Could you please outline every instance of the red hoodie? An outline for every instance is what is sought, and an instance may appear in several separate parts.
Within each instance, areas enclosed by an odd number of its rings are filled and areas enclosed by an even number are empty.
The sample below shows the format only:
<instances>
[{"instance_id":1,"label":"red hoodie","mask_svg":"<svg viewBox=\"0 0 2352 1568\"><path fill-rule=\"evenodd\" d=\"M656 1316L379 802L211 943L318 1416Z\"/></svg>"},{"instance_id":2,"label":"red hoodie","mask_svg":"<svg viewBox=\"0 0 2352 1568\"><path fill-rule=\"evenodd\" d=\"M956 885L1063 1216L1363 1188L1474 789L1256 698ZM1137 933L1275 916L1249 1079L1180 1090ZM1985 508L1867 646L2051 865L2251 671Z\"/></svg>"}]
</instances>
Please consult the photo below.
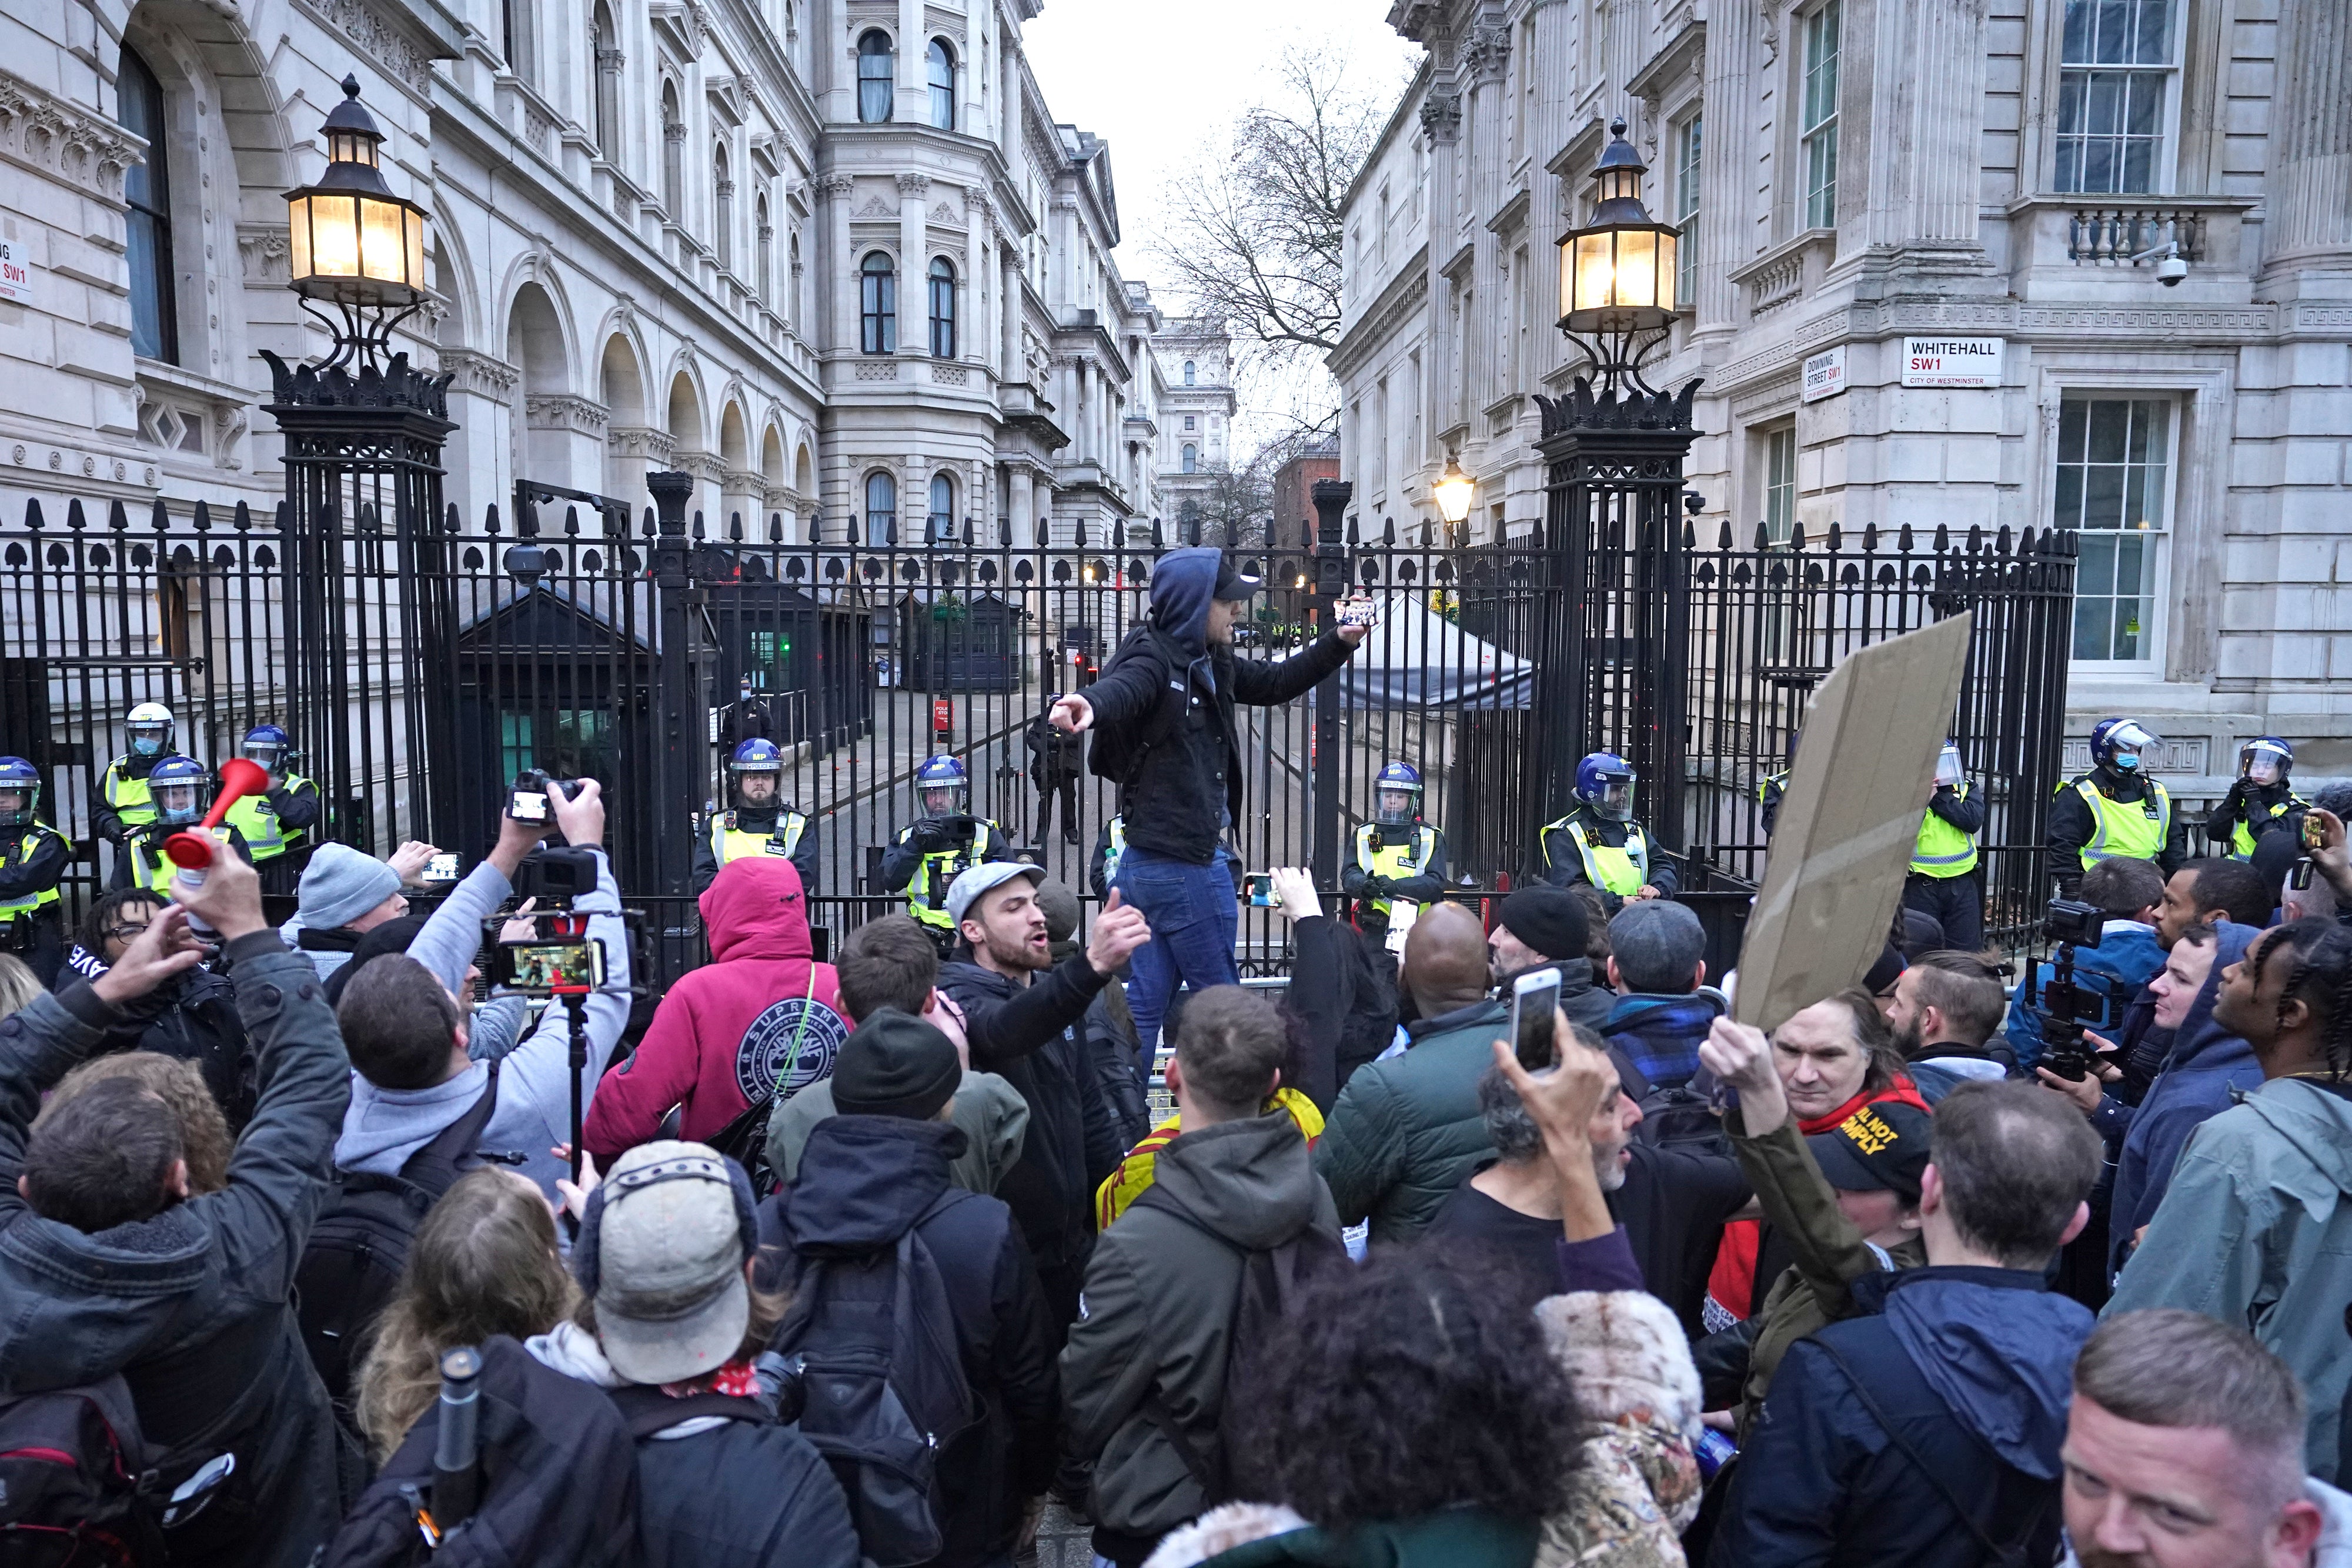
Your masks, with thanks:
<instances>
[{"instance_id":1,"label":"red hoodie","mask_svg":"<svg viewBox=\"0 0 2352 1568\"><path fill-rule=\"evenodd\" d=\"M715 961L682 976L662 999L639 1048L602 1079L584 1121L583 1143L601 1166L653 1136L670 1106L683 1104L681 1137L707 1141L746 1110L754 1098L767 1098L791 1061L788 1093L829 1076L850 1028L838 1012L837 976L832 965L811 963L812 946L799 873L782 856L749 856L728 862L698 901Z\"/></svg>"}]
</instances>

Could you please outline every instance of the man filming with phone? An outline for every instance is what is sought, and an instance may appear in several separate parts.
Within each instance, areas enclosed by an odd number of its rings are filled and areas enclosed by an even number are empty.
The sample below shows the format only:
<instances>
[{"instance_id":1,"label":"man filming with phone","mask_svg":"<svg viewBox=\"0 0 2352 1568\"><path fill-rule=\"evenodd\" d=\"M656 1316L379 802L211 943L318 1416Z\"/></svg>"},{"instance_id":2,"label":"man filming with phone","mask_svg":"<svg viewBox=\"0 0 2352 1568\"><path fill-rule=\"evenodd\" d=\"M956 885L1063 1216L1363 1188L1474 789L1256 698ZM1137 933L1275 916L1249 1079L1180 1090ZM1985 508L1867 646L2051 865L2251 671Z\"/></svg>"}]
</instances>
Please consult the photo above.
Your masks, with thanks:
<instances>
[{"instance_id":1,"label":"man filming with phone","mask_svg":"<svg viewBox=\"0 0 2352 1568\"><path fill-rule=\"evenodd\" d=\"M567 1007L551 1004L519 1045L493 1068L467 1058L469 1002L485 924L515 892L518 874L551 825L594 872L594 885L569 896L571 913L588 915L586 941L602 946L604 983L587 996L583 1008L588 1062L580 1085L583 1102L592 1097L602 1068L626 1025L630 1003L629 946L620 914L620 894L603 844L606 819L600 784L591 779L545 787L546 823L504 815L496 844L435 911L404 955L375 959L355 973L345 988L337 1010L354 1070L352 1101L335 1152L338 1168L396 1176L409 1158L490 1095L493 1103L473 1147L519 1156L515 1166L554 1199L556 1179L570 1176L569 1165L553 1150L571 1140L571 1028ZM564 894L550 874L538 908Z\"/></svg>"}]
</instances>

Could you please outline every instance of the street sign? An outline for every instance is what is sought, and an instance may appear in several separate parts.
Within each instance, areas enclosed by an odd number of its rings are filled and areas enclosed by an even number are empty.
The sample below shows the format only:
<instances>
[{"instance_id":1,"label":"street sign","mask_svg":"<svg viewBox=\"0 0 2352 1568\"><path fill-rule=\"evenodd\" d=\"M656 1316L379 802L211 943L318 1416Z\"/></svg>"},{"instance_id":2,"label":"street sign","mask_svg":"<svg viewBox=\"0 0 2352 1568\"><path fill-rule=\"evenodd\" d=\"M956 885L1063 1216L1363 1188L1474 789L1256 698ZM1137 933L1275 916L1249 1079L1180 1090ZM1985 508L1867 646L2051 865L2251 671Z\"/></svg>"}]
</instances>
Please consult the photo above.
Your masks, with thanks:
<instances>
[{"instance_id":1,"label":"street sign","mask_svg":"<svg viewBox=\"0 0 2352 1568\"><path fill-rule=\"evenodd\" d=\"M1860 982L1884 949L1961 686L1973 617L1965 612L1917 632L1860 649L1835 665L1805 717L1802 737L1777 821L1763 883L1750 915L1739 963L1733 1017L1769 1031L1802 1009Z\"/></svg>"},{"instance_id":2,"label":"street sign","mask_svg":"<svg viewBox=\"0 0 2352 1568\"><path fill-rule=\"evenodd\" d=\"M0 300L28 302L31 298L31 264L25 246L20 241L0 239Z\"/></svg>"},{"instance_id":3,"label":"street sign","mask_svg":"<svg viewBox=\"0 0 2352 1568\"><path fill-rule=\"evenodd\" d=\"M1846 390L1846 365L1847 345L1841 344L1807 357L1802 362L1801 401L1811 402L1841 393Z\"/></svg>"},{"instance_id":4,"label":"street sign","mask_svg":"<svg viewBox=\"0 0 2352 1568\"><path fill-rule=\"evenodd\" d=\"M1900 383L1905 388L1997 388L2001 384L2004 339L1985 337L1906 336L1904 340Z\"/></svg>"}]
</instances>

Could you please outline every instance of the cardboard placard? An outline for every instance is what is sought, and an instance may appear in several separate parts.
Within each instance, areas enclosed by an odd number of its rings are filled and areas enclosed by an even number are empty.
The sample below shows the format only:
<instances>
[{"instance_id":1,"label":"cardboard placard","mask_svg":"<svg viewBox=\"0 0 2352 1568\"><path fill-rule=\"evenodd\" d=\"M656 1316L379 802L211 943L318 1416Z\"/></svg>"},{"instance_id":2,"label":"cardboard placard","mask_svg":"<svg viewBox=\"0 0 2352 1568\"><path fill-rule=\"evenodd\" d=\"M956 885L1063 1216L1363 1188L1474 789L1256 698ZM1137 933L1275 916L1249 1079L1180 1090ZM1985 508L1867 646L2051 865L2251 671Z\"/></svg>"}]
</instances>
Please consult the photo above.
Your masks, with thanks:
<instances>
[{"instance_id":1,"label":"cardboard placard","mask_svg":"<svg viewBox=\"0 0 2352 1568\"><path fill-rule=\"evenodd\" d=\"M1912 856L1939 753L1949 733L1968 655L1973 617L1965 612L1920 631L1857 650L1832 670L1809 711L1777 821L1764 882L1749 918L1740 958L1733 1017L1769 1031L1802 1009L1861 981L1883 951Z\"/></svg>"}]
</instances>

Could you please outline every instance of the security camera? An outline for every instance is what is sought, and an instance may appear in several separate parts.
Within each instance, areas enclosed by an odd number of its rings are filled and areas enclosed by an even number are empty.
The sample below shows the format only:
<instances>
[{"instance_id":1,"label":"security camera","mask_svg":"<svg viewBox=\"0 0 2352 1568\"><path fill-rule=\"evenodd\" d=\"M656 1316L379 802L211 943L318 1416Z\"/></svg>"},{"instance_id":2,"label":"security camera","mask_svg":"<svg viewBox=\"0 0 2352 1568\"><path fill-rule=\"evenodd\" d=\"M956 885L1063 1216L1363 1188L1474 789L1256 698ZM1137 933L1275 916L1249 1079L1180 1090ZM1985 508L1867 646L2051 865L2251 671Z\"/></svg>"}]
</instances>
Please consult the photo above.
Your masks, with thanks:
<instances>
[{"instance_id":1,"label":"security camera","mask_svg":"<svg viewBox=\"0 0 2352 1568\"><path fill-rule=\"evenodd\" d=\"M2189 265L2176 251L2158 261L2156 269L2156 277L2160 284L2168 287L2177 287L2189 274Z\"/></svg>"}]
</instances>

